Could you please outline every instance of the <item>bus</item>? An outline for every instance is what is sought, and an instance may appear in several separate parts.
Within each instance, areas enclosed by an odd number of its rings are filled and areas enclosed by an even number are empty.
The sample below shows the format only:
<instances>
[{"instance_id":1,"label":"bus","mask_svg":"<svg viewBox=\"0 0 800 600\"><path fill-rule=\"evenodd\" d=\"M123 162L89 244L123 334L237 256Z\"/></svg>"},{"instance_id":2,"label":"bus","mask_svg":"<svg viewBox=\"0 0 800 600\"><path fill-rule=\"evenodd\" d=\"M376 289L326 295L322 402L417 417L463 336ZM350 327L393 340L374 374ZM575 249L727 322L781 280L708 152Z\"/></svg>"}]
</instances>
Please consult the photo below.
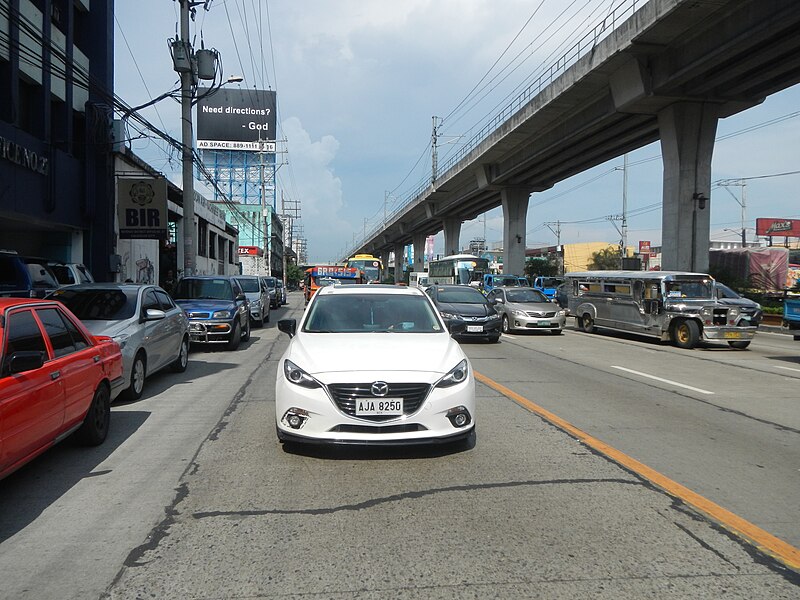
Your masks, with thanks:
<instances>
[{"instance_id":1,"label":"bus","mask_svg":"<svg viewBox=\"0 0 800 600\"><path fill-rule=\"evenodd\" d=\"M383 275L383 265L380 259L370 254L358 254L348 259L345 263L347 267L353 267L359 269L364 272L365 283L380 283Z\"/></svg>"},{"instance_id":2,"label":"bus","mask_svg":"<svg viewBox=\"0 0 800 600\"><path fill-rule=\"evenodd\" d=\"M304 291L305 303L307 304L318 289L329 285L366 283L363 272L358 268L335 265L326 266L320 265L307 268L305 271L304 282Z\"/></svg>"},{"instance_id":3,"label":"bus","mask_svg":"<svg viewBox=\"0 0 800 600\"><path fill-rule=\"evenodd\" d=\"M444 283L479 286L483 280L483 276L489 272L489 263L487 259L468 254L458 254L441 258L430 262L428 268L428 284Z\"/></svg>"}]
</instances>

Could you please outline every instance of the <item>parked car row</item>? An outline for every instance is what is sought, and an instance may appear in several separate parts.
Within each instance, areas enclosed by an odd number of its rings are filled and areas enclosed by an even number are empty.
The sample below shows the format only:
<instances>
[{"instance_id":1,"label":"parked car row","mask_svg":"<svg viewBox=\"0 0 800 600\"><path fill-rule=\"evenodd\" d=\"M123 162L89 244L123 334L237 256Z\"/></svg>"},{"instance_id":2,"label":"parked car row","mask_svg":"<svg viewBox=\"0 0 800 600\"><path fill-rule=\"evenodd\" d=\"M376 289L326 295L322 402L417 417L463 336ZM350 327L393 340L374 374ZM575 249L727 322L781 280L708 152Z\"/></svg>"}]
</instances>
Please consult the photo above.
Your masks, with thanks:
<instances>
[{"instance_id":1,"label":"parked car row","mask_svg":"<svg viewBox=\"0 0 800 600\"><path fill-rule=\"evenodd\" d=\"M0 251L0 297L27 297L42 298L62 286L78 283L85 283L94 281L92 275L84 265L77 263L66 263L37 257L25 256L12 251Z\"/></svg>"}]
</instances>

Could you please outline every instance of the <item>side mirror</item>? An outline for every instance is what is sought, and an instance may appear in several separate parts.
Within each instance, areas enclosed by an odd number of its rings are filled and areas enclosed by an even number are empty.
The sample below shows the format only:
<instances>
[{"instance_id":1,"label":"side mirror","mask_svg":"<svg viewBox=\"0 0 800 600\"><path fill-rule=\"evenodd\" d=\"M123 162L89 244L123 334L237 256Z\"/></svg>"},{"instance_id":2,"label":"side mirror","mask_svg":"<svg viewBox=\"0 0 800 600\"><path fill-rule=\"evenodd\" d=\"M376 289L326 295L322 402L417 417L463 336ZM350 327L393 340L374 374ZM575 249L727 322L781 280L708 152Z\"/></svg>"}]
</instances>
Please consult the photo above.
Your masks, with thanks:
<instances>
[{"instance_id":1,"label":"side mirror","mask_svg":"<svg viewBox=\"0 0 800 600\"><path fill-rule=\"evenodd\" d=\"M236 296L236 301L246 301L247 299L246 295L243 293L241 293Z\"/></svg>"},{"instance_id":2,"label":"side mirror","mask_svg":"<svg viewBox=\"0 0 800 600\"><path fill-rule=\"evenodd\" d=\"M296 319L284 319L278 321L278 327L279 331L287 334L291 339L296 333L297 323Z\"/></svg>"},{"instance_id":3,"label":"side mirror","mask_svg":"<svg viewBox=\"0 0 800 600\"><path fill-rule=\"evenodd\" d=\"M33 370L40 369L44 363L44 353L40 351L20 351L12 353L7 362L9 374L15 374Z\"/></svg>"},{"instance_id":4,"label":"side mirror","mask_svg":"<svg viewBox=\"0 0 800 600\"><path fill-rule=\"evenodd\" d=\"M166 312L162 310L158 309L147 309L144 319L146 321L152 321L161 320L166 318Z\"/></svg>"}]
</instances>

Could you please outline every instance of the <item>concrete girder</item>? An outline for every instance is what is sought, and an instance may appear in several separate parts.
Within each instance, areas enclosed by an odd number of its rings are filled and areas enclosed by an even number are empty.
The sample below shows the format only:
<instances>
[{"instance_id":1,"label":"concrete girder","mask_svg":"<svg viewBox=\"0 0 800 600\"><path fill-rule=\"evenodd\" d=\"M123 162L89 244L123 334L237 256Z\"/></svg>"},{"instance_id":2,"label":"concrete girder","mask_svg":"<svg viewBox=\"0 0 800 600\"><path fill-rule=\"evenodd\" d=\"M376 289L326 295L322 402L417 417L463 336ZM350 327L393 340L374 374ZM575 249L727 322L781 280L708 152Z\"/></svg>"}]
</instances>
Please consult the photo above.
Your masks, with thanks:
<instances>
[{"instance_id":1,"label":"concrete girder","mask_svg":"<svg viewBox=\"0 0 800 600\"><path fill-rule=\"evenodd\" d=\"M399 282L403 280L403 258L405 246L401 244L395 244L394 249L394 281L395 283Z\"/></svg>"},{"instance_id":2,"label":"concrete girder","mask_svg":"<svg viewBox=\"0 0 800 600\"><path fill-rule=\"evenodd\" d=\"M662 269L669 270L707 272L709 263L711 161L718 119L715 104L681 103L666 108L659 115L663 164L662 251Z\"/></svg>"},{"instance_id":3,"label":"concrete girder","mask_svg":"<svg viewBox=\"0 0 800 600\"><path fill-rule=\"evenodd\" d=\"M424 261L425 243L428 236L424 233L415 233L413 237L413 271L420 272L424 270Z\"/></svg>"}]
</instances>

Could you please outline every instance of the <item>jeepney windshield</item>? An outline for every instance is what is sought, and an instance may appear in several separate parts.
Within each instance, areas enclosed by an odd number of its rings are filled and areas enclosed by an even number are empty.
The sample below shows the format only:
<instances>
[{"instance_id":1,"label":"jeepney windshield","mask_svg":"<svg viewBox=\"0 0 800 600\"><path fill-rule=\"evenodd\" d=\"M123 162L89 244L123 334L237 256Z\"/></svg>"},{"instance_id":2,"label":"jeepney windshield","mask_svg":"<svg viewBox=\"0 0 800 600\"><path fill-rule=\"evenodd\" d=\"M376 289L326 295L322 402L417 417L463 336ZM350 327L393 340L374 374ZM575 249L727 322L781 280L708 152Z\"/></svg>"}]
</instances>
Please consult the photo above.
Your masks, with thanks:
<instances>
[{"instance_id":1,"label":"jeepney windshield","mask_svg":"<svg viewBox=\"0 0 800 600\"><path fill-rule=\"evenodd\" d=\"M668 299L674 299L678 298L685 299L712 299L713 295L713 281L709 279L698 279L694 280L686 280L668 281L664 283L665 291L665 297Z\"/></svg>"}]
</instances>

